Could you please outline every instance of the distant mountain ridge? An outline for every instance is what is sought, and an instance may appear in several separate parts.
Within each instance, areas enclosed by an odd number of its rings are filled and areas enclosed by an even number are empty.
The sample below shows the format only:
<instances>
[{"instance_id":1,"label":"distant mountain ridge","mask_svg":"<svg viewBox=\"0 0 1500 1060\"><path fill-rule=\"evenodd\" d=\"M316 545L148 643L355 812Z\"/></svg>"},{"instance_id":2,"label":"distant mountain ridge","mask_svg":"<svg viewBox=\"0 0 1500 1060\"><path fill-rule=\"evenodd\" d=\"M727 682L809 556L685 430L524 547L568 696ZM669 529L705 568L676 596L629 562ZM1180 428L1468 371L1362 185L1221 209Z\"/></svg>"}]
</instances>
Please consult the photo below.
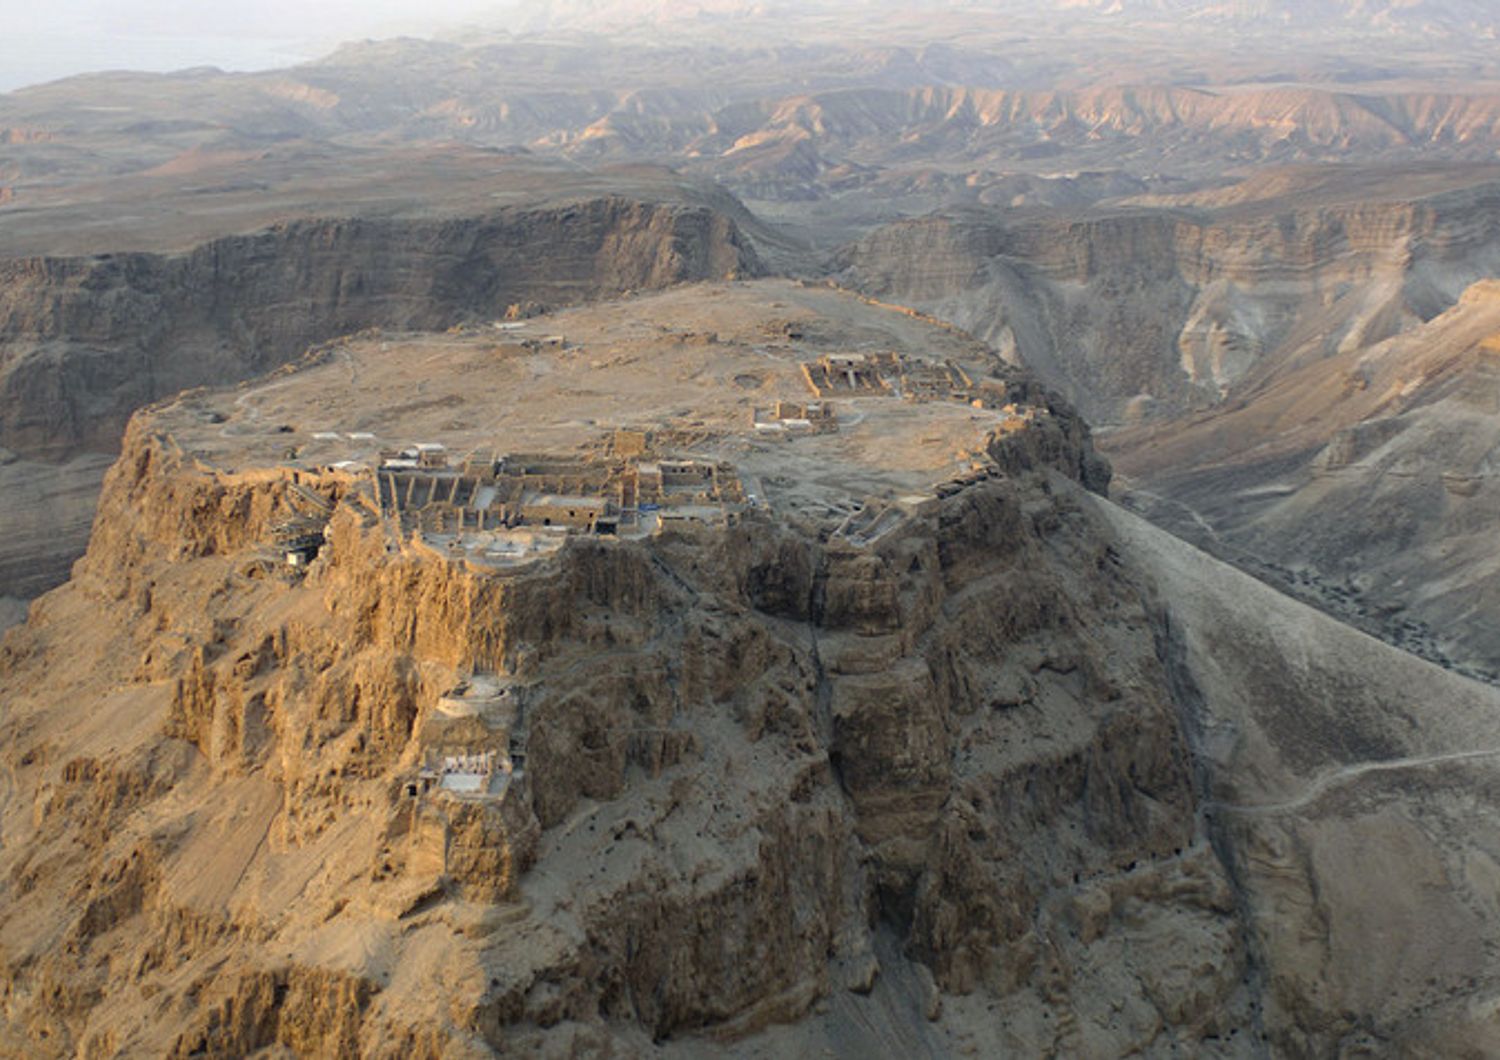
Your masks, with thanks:
<instances>
[{"instance_id":1,"label":"distant mountain ridge","mask_svg":"<svg viewBox=\"0 0 1500 1060\"><path fill-rule=\"evenodd\" d=\"M939 18L949 14L1051 17L1106 18L1117 22L1181 20L1309 29L1370 30L1377 32L1500 32L1500 6L1491 0L1041 0L948 0L923 6L923 13ZM506 20L509 26L524 31L603 28L617 26L708 24L765 20L812 19L856 9L873 19L911 15L909 6L886 2L797 4L764 0L558 0L544 8L525 4Z\"/></svg>"},{"instance_id":2,"label":"distant mountain ridge","mask_svg":"<svg viewBox=\"0 0 1500 1060\"><path fill-rule=\"evenodd\" d=\"M1227 164L1448 160L1486 163L1500 146L1500 91L1487 82L1466 91L1416 86L1243 85L1226 88L1130 84L1054 90L983 87L1004 79L1004 62L938 46L914 51L830 53L800 90L732 80L737 70L757 62L791 71L797 61L765 49L726 50L691 66L686 58L674 66L669 48L631 57L641 80L580 87L590 50L536 43L474 47L395 41L352 46L319 63L267 74L120 75L63 82L0 98L0 187L23 206L49 190L105 169L119 175L200 164L204 153L260 151L285 143L287 130L307 142L464 143L484 148L525 149L587 161L666 161L721 180L756 199L820 196L810 175L834 172L841 186L869 182L872 172L957 160L967 167L1045 175L1116 170L1140 176L1161 172L1168 156L1174 177L1218 177ZM195 122L170 120L179 107L194 107ZM515 71L536 68L534 84L524 84ZM130 110L96 105L105 98L130 103Z\"/></svg>"},{"instance_id":3,"label":"distant mountain ridge","mask_svg":"<svg viewBox=\"0 0 1500 1060\"><path fill-rule=\"evenodd\" d=\"M1371 28L1403 28L1410 29L1455 28L1500 24L1500 6L1489 0L1293 0L1054 0L1058 9L1127 18L1185 17L1195 19L1305 26L1366 22Z\"/></svg>"}]
</instances>

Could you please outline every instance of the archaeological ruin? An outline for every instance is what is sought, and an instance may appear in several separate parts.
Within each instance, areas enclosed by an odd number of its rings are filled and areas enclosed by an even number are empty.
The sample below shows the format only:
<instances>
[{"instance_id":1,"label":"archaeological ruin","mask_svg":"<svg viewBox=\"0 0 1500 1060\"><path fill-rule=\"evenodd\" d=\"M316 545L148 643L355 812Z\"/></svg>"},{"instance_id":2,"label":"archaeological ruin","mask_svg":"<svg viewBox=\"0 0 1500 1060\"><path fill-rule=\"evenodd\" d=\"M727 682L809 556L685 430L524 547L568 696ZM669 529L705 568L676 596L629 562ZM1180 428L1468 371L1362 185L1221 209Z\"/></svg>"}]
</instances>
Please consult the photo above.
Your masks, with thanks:
<instances>
[{"instance_id":1,"label":"archaeological ruin","mask_svg":"<svg viewBox=\"0 0 1500 1060\"><path fill-rule=\"evenodd\" d=\"M621 431L615 437L615 448L609 453L513 453L481 458L473 454L453 463L435 442L384 455L376 474L378 506L393 536L402 541L415 532L429 538L493 535L497 558L510 550L526 555L556 547L558 532L630 537L648 536L674 524L728 525L747 503L736 469L726 462L651 455L647 433Z\"/></svg>"}]
</instances>

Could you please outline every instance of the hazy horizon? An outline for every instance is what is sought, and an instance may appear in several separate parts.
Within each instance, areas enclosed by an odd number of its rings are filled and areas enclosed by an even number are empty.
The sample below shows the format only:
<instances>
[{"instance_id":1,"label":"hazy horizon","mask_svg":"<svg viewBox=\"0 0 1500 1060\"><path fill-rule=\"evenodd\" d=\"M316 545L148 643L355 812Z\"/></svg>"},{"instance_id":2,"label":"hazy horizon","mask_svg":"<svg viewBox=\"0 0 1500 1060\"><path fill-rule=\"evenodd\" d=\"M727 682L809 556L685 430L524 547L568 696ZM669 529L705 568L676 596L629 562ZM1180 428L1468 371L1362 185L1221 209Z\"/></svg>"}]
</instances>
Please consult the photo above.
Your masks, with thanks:
<instances>
[{"instance_id":1,"label":"hazy horizon","mask_svg":"<svg viewBox=\"0 0 1500 1060\"><path fill-rule=\"evenodd\" d=\"M16 12L8 17L5 35L0 36L0 93L76 75L111 70L162 72L205 66L234 70L269 69L317 58L346 41L406 34L432 35L470 19L498 18L514 6L504 0L320 0L314 5L299 5L292 0L269 0L254 7L173 0L59 0L54 4Z\"/></svg>"},{"instance_id":2,"label":"hazy horizon","mask_svg":"<svg viewBox=\"0 0 1500 1060\"><path fill-rule=\"evenodd\" d=\"M0 41L0 93L88 72L119 70L166 72L210 65L235 72L270 69L319 58L345 42L401 36L471 40L475 31L528 33L584 29L624 45L645 42L782 45L816 37L839 42L936 41L970 47L976 35L994 41L998 32L1010 46L1051 38L1064 52L1077 46L1074 29L1085 25L1093 41L1114 39L1121 58L1129 61L1147 46L1190 29L1212 49L1229 41L1277 54L1299 34L1303 50L1314 40L1328 57L1342 54L1354 36L1377 42L1377 48L1441 37L1450 43L1459 70L1491 69L1487 50L1500 35L1500 0L1135 0L800 0L313 0L267 0L251 9L213 0L60 0L10 14Z\"/></svg>"}]
</instances>

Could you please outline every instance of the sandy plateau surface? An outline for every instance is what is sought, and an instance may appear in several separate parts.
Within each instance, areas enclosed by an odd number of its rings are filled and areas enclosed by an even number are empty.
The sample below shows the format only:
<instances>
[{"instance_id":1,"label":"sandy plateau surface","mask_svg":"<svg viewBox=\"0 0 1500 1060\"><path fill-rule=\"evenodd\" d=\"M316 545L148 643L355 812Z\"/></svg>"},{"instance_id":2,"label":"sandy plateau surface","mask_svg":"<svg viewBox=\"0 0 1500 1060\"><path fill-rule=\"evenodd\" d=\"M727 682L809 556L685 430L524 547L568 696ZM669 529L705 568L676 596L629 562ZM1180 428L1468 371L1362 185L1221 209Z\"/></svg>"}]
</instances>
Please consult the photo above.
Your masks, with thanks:
<instances>
[{"instance_id":1,"label":"sandy plateau surface","mask_svg":"<svg viewBox=\"0 0 1500 1060\"><path fill-rule=\"evenodd\" d=\"M612 196L670 202L693 201L694 189L670 171L650 165L619 165L594 172L578 165L499 150L452 148L357 149L301 144L291 148L244 150L192 150L161 165L137 173L56 183L0 210L1 257L180 251L211 239L314 218L358 218L370 220L414 220L480 216L510 207L552 205Z\"/></svg>"},{"instance_id":2,"label":"sandy plateau surface","mask_svg":"<svg viewBox=\"0 0 1500 1060\"><path fill-rule=\"evenodd\" d=\"M689 286L630 301L628 314L614 301L515 323L496 323L439 335L363 334L320 350L312 366L286 370L233 391L187 394L154 418L190 456L225 472L285 463L312 469L349 461L374 468L383 449L435 442L448 448L451 460L518 453L600 452L615 428L657 428L679 433L672 455L733 462L749 491L772 507L817 517L848 501L922 499L943 479L969 470L1007 413L949 401L909 402L888 395L837 399L838 431L769 440L752 426L755 408L816 400L802 377L801 364L825 354L898 351L924 359L956 361L976 380L1005 369L987 348L966 335L897 310L876 308L848 292L789 281L758 281Z\"/></svg>"}]
</instances>

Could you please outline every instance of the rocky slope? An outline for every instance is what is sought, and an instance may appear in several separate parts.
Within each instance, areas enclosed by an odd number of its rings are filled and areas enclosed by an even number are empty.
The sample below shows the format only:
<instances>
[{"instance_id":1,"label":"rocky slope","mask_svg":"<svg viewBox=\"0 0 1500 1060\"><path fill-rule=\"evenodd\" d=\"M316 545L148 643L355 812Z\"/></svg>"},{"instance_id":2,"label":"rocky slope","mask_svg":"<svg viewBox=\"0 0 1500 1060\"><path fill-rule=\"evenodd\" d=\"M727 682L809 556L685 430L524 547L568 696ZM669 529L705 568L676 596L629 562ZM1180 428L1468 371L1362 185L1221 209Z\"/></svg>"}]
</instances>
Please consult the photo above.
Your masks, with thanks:
<instances>
[{"instance_id":1,"label":"rocky slope","mask_svg":"<svg viewBox=\"0 0 1500 1060\"><path fill-rule=\"evenodd\" d=\"M111 473L87 557L0 647L5 792L0 804L0 1031L14 1048L40 1055L240 1054L262 1049L369 1055L488 1055L495 1050L840 1054L1322 1055L1359 1047L1438 1050L1486 1040L1486 927L1462 902L1486 900L1484 865L1460 858L1474 827L1444 786L1447 757L1477 800L1498 697L1340 627L1165 539L1079 488L1100 475L1070 411L1011 379L1023 426L964 405L871 396L841 404L839 432L775 443L744 437L743 407L800 388L799 359L870 342L968 359L983 350L955 333L830 292L784 285L706 288L565 315L540 325L568 335L569 351L547 354L456 337L368 344L243 392L194 394L136 417ZM393 537L358 472L278 457L264 413L408 431L492 432L497 444L555 445L608 427L624 409L636 424L679 408L695 445L734 453L762 502L736 522L615 541L579 535L537 562L497 568L446 547ZM444 692L472 673L502 675L524 718L526 762L500 800L412 799L402 790L445 717ZM264 548L278 523L312 510L325 514L327 546L305 574L284 574ZM861 544L838 495L887 485L908 514ZM1461 897L1405 905L1397 946L1359 929L1401 896L1450 888ZM420 359L428 402L393 402ZM1372 896L1355 882L1379 869L1409 887ZM942 485L943 469L977 459L993 472ZM496 421L469 418L531 378ZM1396 792L1381 780L1414 772L1436 787ZM562 423L550 401L594 415Z\"/></svg>"},{"instance_id":2,"label":"rocky slope","mask_svg":"<svg viewBox=\"0 0 1500 1060\"><path fill-rule=\"evenodd\" d=\"M1350 171L1288 173L1274 186L1265 177L1237 196L1201 195L1077 217L1008 221L992 212L974 212L910 221L879 230L841 252L833 265L843 281L875 296L916 306L959 324L991 342L1068 395L1096 425L1169 417L1233 400L1281 373L1334 353L1365 348L1430 319L1454 304L1467 285L1500 271L1496 223L1500 192L1492 171L1430 170L1361 175Z\"/></svg>"},{"instance_id":3,"label":"rocky slope","mask_svg":"<svg viewBox=\"0 0 1500 1060\"><path fill-rule=\"evenodd\" d=\"M1454 307L1408 334L1310 363L1263 386L1251 398L1185 423L1121 432L1113 441L1133 484L1132 502L1182 535L1235 558L1342 615L1425 654L1493 678L1500 669L1500 636L1488 527L1496 512L1492 488L1497 400L1495 348L1500 329L1500 298L1493 280L1471 286Z\"/></svg>"},{"instance_id":4,"label":"rocky slope","mask_svg":"<svg viewBox=\"0 0 1500 1060\"><path fill-rule=\"evenodd\" d=\"M906 536L891 559L830 555L811 542L756 526L720 541L677 541L646 549L575 547L537 574L500 582L386 553L381 537L343 510L330 529L335 563L304 588L242 582L235 547L277 510L280 484L205 481L148 442L133 443L113 479L91 556L74 581L10 642L16 690L85 642L51 635L104 604L135 627L170 631L94 647L136 669L116 672L131 705L111 715L140 739L79 760L62 714L17 709L9 718L55 746L31 760L67 758L35 832L17 819L8 829L16 883L5 934L12 1030L33 1046L103 1052L245 1052L264 1047L432 1053L455 1044L635 1042L744 1035L804 1015L830 993L874 987L876 930L892 930L934 983L922 1004L938 1015L939 990L991 989L1036 1020L1072 977L1118 979L1112 946L1069 943L1046 910L1078 878L1164 908L1147 920L1224 971L1197 1001L1154 1000L1150 975L1127 1028L1111 1028L1105 1013L1066 1034L1147 1045L1166 1031L1195 1038L1249 1022L1227 889L1206 846L1192 847L1191 784L1168 704L1120 692L1121 703L1074 686L1103 660L1104 642L1052 636L1067 614L1018 574L998 594L975 591L1040 546L1021 533L1002 569L993 548L1002 525L1026 526L1019 499L970 497L943 517L969 523L976 538ZM451 823L451 844L474 847L441 881L423 867L393 782L442 686L467 668L508 671L534 687L526 785L498 816ZM1010 676L1058 728L1047 763L994 770L1009 757L991 719L989 645L965 644L942 614L948 597L958 622L1010 626L1006 639L1034 645ZM48 857L79 812L115 834ZM201 510L238 507L250 520L190 526L171 494ZM1046 1049L1054 1034L1043 1021L1017 1041ZM933 572L902 585L897 573L926 555ZM206 576L227 592L198 619ZM57 1003L43 984L67 980L74 1000ZM19 814L32 799L29 777L8 803ZM73 892L82 920L50 904Z\"/></svg>"},{"instance_id":5,"label":"rocky slope","mask_svg":"<svg viewBox=\"0 0 1500 1060\"><path fill-rule=\"evenodd\" d=\"M1166 617L1160 640L1196 763L1207 786L1202 808L1250 925L1270 1053L1287 1056L1386 1055L1480 1057L1494 1051L1500 1036L1493 1008L1500 985L1489 970L1497 923L1489 873L1496 853L1485 818L1493 812L1500 755L1500 694L1381 644L1287 598L1112 505L1096 504L1126 561L1148 569Z\"/></svg>"}]
</instances>

